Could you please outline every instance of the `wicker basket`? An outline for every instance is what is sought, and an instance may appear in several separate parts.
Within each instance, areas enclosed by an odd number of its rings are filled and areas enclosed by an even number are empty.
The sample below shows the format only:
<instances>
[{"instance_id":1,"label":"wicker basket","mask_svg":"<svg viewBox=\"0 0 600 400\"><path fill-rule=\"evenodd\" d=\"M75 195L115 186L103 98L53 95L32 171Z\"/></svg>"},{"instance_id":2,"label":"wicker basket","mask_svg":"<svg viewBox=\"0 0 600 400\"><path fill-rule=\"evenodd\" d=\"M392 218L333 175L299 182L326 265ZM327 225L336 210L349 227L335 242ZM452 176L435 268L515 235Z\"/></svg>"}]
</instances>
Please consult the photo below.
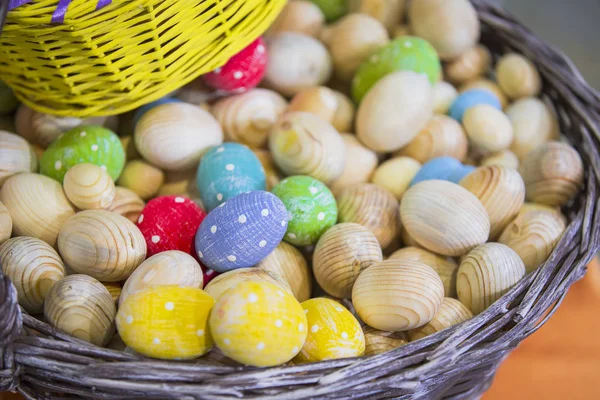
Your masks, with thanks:
<instances>
[{"instance_id":1,"label":"wicker basket","mask_svg":"<svg viewBox=\"0 0 600 400\"><path fill-rule=\"evenodd\" d=\"M0 77L13 89L20 100L36 110L57 115L81 117L120 114L164 96L199 76L220 66L259 36L271 23L285 4L285 0L115 0L109 1L71 0L63 22L51 24L58 0L39 0L17 7L9 12L0 39ZM96 11L95 7L101 3L111 3ZM2 0L4 10L9 0Z\"/></svg>"},{"instance_id":2,"label":"wicker basket","mask_svg":"<svg viewBox=\"0 0 600 400\"><path fill-rule=\"evenodd\" d=\"M194 362L166 362L146 359L134 354L99 348L56 331L48 325L24 313L17 305L15 290L8 280L0 276L0 390L18 390L29 399L54 399L61 394L68 398L87 399L225 399L242 397L256 399L363 399L472 399L483 393L491 383L496 369L509 352L544 323L560 304L571 284L582 277L599 244L600 225L598 219L600 203L597 192L600 180L600 96L587 86L571 62L563 55L538 39L512 17L484 0L473 0L483 24L485 42L496 55L512 49L523 53L535 61L544 78L545 97L553 103L559 115L562 131L578 149L584 161L586 173L585 189L565 211L570 223L562 239L550 257L539 269L528 275L509 292L483 313L464 323L381 355L356 359L343 359L298 366L259 369L220 363L216 354Z\"/></svg>"}]
</instances>

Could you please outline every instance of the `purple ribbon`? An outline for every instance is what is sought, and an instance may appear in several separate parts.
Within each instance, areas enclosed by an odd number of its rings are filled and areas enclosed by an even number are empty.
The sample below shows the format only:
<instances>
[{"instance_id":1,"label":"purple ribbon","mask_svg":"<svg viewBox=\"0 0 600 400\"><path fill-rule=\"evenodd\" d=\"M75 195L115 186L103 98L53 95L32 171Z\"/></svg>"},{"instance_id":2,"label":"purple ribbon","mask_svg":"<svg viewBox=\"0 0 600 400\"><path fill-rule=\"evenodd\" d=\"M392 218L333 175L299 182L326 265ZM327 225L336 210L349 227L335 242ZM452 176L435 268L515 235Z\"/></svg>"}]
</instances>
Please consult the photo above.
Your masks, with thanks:
<instances>
[{"instance_id":1,"label":"purple ribbon","mask_svg":"<svg viewBox=\"0 0 600 400\"><path fill-rule=\"evenodd\" d=\"M65 15L70 4L72 0L59 0L57 7L53 13L51 21L53 23L63 23L64 21ZM33 0L10 0L8 8L9 11L22 5L30 2ZM110 4L111 4L112 0L97 0L96 10L98 10Z\"/></svg>"}]
</instances>

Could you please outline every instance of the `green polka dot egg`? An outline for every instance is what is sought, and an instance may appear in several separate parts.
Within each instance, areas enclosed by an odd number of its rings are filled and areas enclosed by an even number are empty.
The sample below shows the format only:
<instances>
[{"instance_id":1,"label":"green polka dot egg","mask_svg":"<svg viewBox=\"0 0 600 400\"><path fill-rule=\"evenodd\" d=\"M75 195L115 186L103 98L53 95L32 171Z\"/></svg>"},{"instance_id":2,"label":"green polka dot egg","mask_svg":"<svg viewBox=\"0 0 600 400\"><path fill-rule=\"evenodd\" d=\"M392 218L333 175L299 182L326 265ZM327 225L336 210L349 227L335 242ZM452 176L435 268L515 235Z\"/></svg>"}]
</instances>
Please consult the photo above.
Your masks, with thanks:
<instances>
[{"instance_id":1,"label":"green polka dot egg","mask_svg":"<svg viewBox=\"0 0 600 400\"><path fill-rule=\"evenodd\" d=\"M284 237L285 241L298 246L304 246L315 244L323 233L337 222L338 212L335 198L325 184L309 176L294 176L284 179L271 190L284 204L288 213L288 227Z\"/></svg>"},{"instance_id":2,"label":"green polka dot egg","mask_svg":"<svg viewBox=\"0 0 600 400\"><path fill-rule=\"evenodd\" d=\"M117 180L121 173L125 162L125 153L121 142L116 134L109 130L100 126L89 125L77 127L68 131L51 144L45 152L40 163L40 172L62 183L65 174L73 165L84 163L94 164L106 170L113 180Z\"/></svg>"},{"instance_id":3,"label":"green polka dot egg","mask_svg":"<svg viewBox=\"0 0 600 400\"><path fill-rule=\"evenodd\" d=\"M393 72L404 70L408 70L420 73L426 74L429 80L432 85L439 81L441 72L441 64L437 53L434 47L428 42L421 38L410 36L402 36L392 41L387 45L376 52L369 58L361 64L353 79L352 86L352 93L355 100L359 103L371 88L383 77Z\"/></svg>"}]
</instances>

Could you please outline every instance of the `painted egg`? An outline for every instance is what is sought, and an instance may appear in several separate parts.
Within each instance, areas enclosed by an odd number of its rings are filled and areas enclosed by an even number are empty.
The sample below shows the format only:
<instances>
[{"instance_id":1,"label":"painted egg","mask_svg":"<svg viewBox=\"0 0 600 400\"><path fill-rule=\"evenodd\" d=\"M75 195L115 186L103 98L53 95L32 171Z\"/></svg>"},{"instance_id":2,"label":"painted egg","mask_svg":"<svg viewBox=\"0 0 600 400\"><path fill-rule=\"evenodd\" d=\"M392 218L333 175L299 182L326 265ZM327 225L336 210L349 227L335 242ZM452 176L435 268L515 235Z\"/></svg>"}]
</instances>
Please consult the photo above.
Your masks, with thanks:
<instances>
[{"instance_id":1,"label":"painted egg","mask_svg":"<svg viewBox=\"0 0 600 400\"><path fill-rule=\"evenodd\" d=\"M259 262L272 252L281 241L288 225L288 217L284 204L273 194L263 191L252 191L237 196L211 211L201 224L195 238L195 244L198 257L207 266L218 272L223 272L238 268L249 267Z\"/></svg>"},{"instance_id":2,"label":"painted egg","mask_svg":"<svg viewBox=\"0 0 600 400\"><path fill-rule=\"evenodd\" d=\"M465 177L474 171L475 171L476 167L471 165L462 165L461 167L454 170L452 172L448 177L449 181L457 184Z\"/></svg>"},{"instance_id":3,"label":"painted egg","mask_svg":"<svg viewBox=\"0 0 600 400\"><path fill-rule=\"evenodd\" d=\"M183 102L177 98L169 97L164 97L155 101L144 105L137 109L133 117L133 126L135 126L140 119L145 113L158 106L163 104L174 103L178 103Z\"/></svg>"},{"instance_id":4,"label":"painted egg","mask_svg":"<svg viewBox=\"0 0 600 400\"><path fill-rule=\"evenodd\" d=\"M402 70L408 70L427 75L429 80L432 85L436 83L439 79L441 68L440 61L436 51L430 43L423 39L411 36L403 36L392 41L387 45L376 52L372 56L362 63L353 79L352 88L352 93L355 100L359 102L363 99L366 94L379 80L390 73Z\"/></svg>"},{"instance_id":5,"label":"painted egg","mask_svg":"<svg viewBox=\"0 0 600 400\"><path fill-rule=\"evenodd\" d=\"M348 0L310 0L319 7L325 16L326 20L329 22L333 21L339 18L344 15L348 12Z\"/></svg>"},{"instance_id":6,"label":"painted egg","mask_svg":"<svg viewBox=\"0 0 600 400\"><path fill-rule=\"evenodd\" d=\"M244 192L254 190L266 190L266 177L264 169L259 159L247 146L237 143L225 143L220 146L214 147L205 154L199 166L197 176L197 184L204 205L208 212L226 201Z\"/></svg>"},{"instance_id":7,"label":"painted egg","mask_svg":"<svg viewBox=\"0 0 600 400\"><path fill-rule=\"evenodd\" d=\"M461 93L460 93L451 106L448 112L449 115L456 120L461 123L464 115L468 109L474 106L484 104L492 106L502 111L502 107L500 101L491 91L483 89L471 89Z\"/></svg>"},{"instance_id":8,"label":"painted egg","mask_svg":"<svg viewBox=\"0 0 600 400\"><path fill-rule=\"evenodd\" d=\"M451 181L457 183L466 175L476 168L473 167L465 166L455 158L447 156L434 158L424 164L414 177L410 184L411 187L420 182L434 179Z\"/></svg>"},{"instance_id":9,"label":"painted egg","mask_svg":"<svg viewBox=\"0 0 600 400\"><path fill-rule=\"evenodd\" d=\"M290 360L299 353L305 342L307 335L307 318L303 309L300 304L291 294L287 293L277 286L269 283L248 281L240 283L226 291L217 301L209 320L210 329L215 342L219 348L227 357L244 364L256 366L272 366L281 364Z\"/></svg>"},{"instance_id":10,"label":"painted egg","mask_svg":"<svg viewBox=\"0 0 600 400\"><path fill-rule=\"evenodd\" d=\"M315 244L323 233L337 222L338 212L335 198L329 189L321 182L309 176L293 176L285 179L273 188L272 192L282 201L287 210L289 218L289 225L284 240L298 246L303 246Z\"/></svg>"},{"instance_id":11,"label":"painted egg","mask_svg":"<svg viewBox=\"0 0 600 400\"><path fill-rule=\"evenodd\" d=\"M137 225L145 238L148 248L147 255L151 256L160 252L171 250L179 250L189 254L193 254L194 235L207 214L191 200L181 196L162 196L149 201L138 218Z\"/></svg>"},{"instance_id":12,"label":"painted egg","mask_svg":"<svg viewBox=\"0 0 600 400\"><path fill-rule=\"evenodd\" d=\"M202 355L212 348L213 342L207 324L209 315L214 303L213 298L201 289L191 287L171 286L152 286L129 296L125 302L120 306L116 319L117 328L120 336L127 346L139 353L151 357L165 359L192 359Z\"/></svg>"},{"instance_id":13,"label":"painted egg","mask_svg":"<svg viewBox=\"0 0 600 400\"><path fill-rule=\"evenodd\" d=\"M359 322L351 313L338 302L327 298L314 298L300 304L306 313L308 332L305 343L300 352L295 358L294 362L314 362L326 360L361 356L365 350L365 338Z\"/></svg>"},{"instance_id":14,"label":"painted egg","mask_svg":"<svg viewBox=\"0 0 600 400\"><path fill-rule=\"evenodd\" d=\"M125 162L125 152L118 136L108 129L98 126L89 125L73 128L53 142L43 154L40 164L40 172L62 183L66 171L76 164L85 163L95 164L106 170L114 181L121 175Z\"/></svg>"}]
</instances>

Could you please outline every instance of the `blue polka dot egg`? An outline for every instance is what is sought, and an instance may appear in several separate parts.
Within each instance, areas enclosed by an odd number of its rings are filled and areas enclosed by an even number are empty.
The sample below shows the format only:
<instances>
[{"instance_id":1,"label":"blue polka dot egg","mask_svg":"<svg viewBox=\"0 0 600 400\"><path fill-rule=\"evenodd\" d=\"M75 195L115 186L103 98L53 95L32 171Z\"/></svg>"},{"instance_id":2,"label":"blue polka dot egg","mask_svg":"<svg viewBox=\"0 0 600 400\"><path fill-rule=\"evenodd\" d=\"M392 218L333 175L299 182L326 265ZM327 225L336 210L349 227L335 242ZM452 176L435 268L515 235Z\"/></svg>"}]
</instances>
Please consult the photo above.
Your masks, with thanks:
<instances>
[{"instance_id":1,"label":"blue polka dot egg","mask_svg":"<svg viewBox=\"0 0 600 400\"><path fill-rule=\"evenodd\" d=\"M474 106L482 104L490 105L502 111L500 100L491 91L483 89L471 89L462 93L455 99L448 112L451 117L461 123L464 115L468 109Z\"/></svg>"},{"instance_id":2,"label":"blue polka dot egg","mask_svg":"<svg viewBox=\"0 0 600 400\"><path fill-rule=\"evenodd\" d=\"M239 268L250 267L261 261L274 250L281 241L287 229L287 211L281 200L271 193L264 191L251 191L237 196L225 202L210 212L200 225L195 238L195 247L199 258L205 265L218 272L224 272Z\"/></svg>"},{"instance_id":3,"label":"blue polka dot egg","mask_svg":"<svg viewBox=\"0 0 600 400\"><path fill-rule=\"evenodd\" d=\"M420 182L428 180L445 180L457 183L465 176L474 170L476 167L463 165L459 160L448 156L435 158L425 163L414 177L410 184L411 187Z\"/></svg>"},{"instance_id":4,"label":"blue polka dot egg","mask_svg":"<svg viewBox=\"0 0 600 400\"><path fill-rule=\"evenodd\" d=\"M204 205L207 211L210 211L224 202L244 192L254 190L264 190L266 186L266 177L264 169L257 156L247 146L236 143L225 143L222 145L214 147L205 154L198 168L197 181L198 188Z\"/></svg>"}]
</instances>

